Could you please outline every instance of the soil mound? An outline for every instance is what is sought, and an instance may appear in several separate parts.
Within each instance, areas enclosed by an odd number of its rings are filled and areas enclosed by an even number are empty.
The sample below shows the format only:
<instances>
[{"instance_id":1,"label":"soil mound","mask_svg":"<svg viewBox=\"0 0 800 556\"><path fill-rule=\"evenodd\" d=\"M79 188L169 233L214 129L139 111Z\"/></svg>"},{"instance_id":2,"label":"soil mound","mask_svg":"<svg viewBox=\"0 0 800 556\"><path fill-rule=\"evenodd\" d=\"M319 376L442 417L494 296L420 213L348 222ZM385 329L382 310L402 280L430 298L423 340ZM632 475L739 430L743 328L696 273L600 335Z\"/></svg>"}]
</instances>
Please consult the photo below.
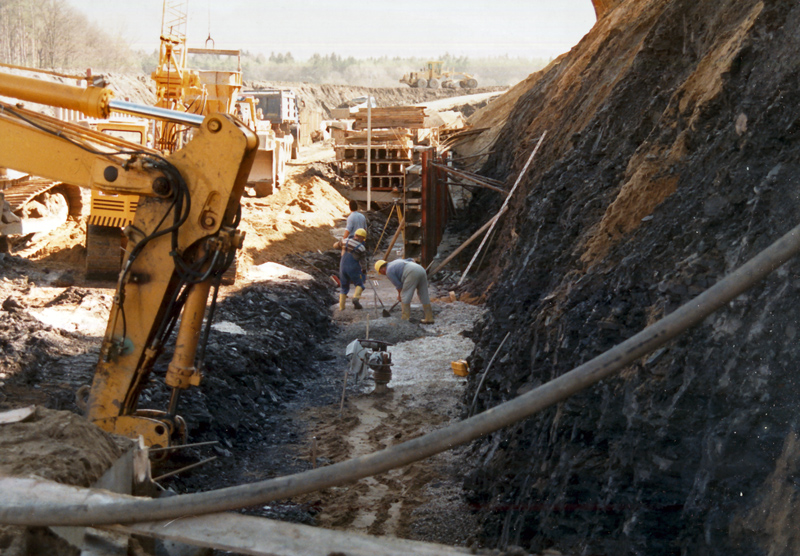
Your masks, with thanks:
<instances>
[{"instance_id":1,"label":"soil mound","mask_svg":"<svg viewBox=\"0 0 800 556\"><path fill-rule=\"evenodd\" d=\"M540 136L547 131L544 144L511 204L492 245L496 254L478 282L482 292L491 287L485 324L477 329L467 401L474 397L477 379L507 333L511 334L479 393L479 408L488 409L588 361L694 297L797 224L800 217L798 190L798 81L800 7L791 2L649 0L624 2L607 13L577 47L519 88L505 116L494 115L499 128L481 173L512 183ZM793 259L764 282L670 344L612 378L524 422L473 444L471 457L484 463L466 482L481 517L487 544L586 554L790 554L800 550L788 517L799 509L783 480L796 472L797 380L798 261ZM503 201L494 193L476 196L476 214L493 215Z\"/></svg>"},{"instance_id":2,"label":"soil mound","mask_svg":"<svg viewBox=\"0 0 800 556\"><path fill-rule=\"evenodd\" d=\"M245 82L245 88L260 89L272 88L291 89L297 94L301 102L301 110L312 110L324 114L324 118L331 118L331 110L357 97L373 96L378 107L404 106L465 95L504 91L507 87L486 87L471 89L418 89L405 86L399 87L353 87L341 85L319 85L308 83L271 82L261 81Z\"/></svg>"}]
</instances>

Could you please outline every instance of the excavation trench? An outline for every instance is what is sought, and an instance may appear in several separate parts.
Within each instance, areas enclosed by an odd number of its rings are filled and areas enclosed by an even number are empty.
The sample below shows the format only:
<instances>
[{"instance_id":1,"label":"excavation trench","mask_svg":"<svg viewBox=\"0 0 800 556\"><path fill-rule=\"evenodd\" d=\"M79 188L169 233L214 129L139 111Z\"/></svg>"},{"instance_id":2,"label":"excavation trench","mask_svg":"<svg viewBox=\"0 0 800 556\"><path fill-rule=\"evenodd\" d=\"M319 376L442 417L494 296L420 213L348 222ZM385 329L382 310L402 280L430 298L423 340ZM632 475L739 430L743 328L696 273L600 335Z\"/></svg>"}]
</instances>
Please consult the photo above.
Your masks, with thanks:
<instances>
[{"instance_id":1,"label":"excavation trench","mask_svg":"<svg viewBox=\"0 0 800 556\"><path fill-rule=\"evenodd\" d=\"M9 524L32 525L73 525L127 523L177 518L183 515L197 515L235 509L300 495L348 483L404 466L460 445L526 418L619 371L699 322L758 282L788 260L800 250L800 226L792 230L726 278L674 312L622 343L585 364L536 389L475 416L414 439L377 452L294 475L208 492L154 500L135 500L96 507L90 504L61 505L56 502L43 506L26 505L23 495L5 502L0 509L0 521Z\"/></svg>"}]
</instances>

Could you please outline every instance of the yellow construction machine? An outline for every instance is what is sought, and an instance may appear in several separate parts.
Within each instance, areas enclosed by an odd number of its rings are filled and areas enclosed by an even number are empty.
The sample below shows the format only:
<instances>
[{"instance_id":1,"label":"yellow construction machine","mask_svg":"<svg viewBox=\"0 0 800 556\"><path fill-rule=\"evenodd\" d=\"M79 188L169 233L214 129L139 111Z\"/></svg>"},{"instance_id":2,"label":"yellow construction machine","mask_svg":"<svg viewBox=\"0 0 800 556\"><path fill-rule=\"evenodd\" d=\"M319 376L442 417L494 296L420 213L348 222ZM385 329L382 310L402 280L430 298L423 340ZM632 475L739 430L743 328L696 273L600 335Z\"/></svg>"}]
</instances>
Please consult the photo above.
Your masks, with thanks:
<instances>
[{"instance_id":1,"label":"yellow construction machine","mask_svg":"<svg viewBox=\"0 0 800 556\"><path fill-rule=\"evenodd\" d=\"M239 96L242 86L240 51L211 48L187 48L187 0L164 0L158 64L150 76L156 85L156 107L204 116L213 113L235 114L255 131L259 138L259 148L248 182L247 190L251 195L265 196L282 184L285 174L285 163L291 152L291 138L278 138L268 123L262 126L256 118L244 118ZM118 274L125 241L121 230L132 222L138 201L136 196L111 195L95 192L92 197L87 229L86 248L86 277L91 278L114 278ZM152 146L163 153L169 153L181 148L191 134L193 125L173 121L155 120L152 130ZM188 68L187 59L188 54L237 57L239 63L236 70L197 70ZM136 132L129 126L149 126L150 122L141 119L137 122L116 120L106 123L92 123L97 129L116 136L128 134L138 143ZM232 284L235 279L235 263L226 275L223 283Z\"/></svg>"},{"instance_id":2,"label":"yellow construction machine","mask_svg":"<svg viewBox=\"0 0 800 556\"><path fill-rule=\"evenodd\" d=\"M87 220L85 268L86 277L90 279L114 279L120 271L123 251L126 239L121 230L133 223L139 198L134 195L109 194L99 190L92 190L89 214ZM152 121L139 118L114 118L94 121L82 121L81 124L95 130L141 146L148 145L148 137L152 135L151 126Z\"/></svg>"},{"instance_id":3,"label":"yellow construction machine","mask_svg":"<svg viewBox=\"0 0 800 556\"><path fill-rule=\"evenodd\" d=\"M421 70L407 73L399 81L408 85L413 88L426 88L437 89L441 87L448 88L463 88L472 89L478 87L478 82L472 75L462 72L458 72L451 70L443 70L443 61L429 61Z\"/></svg>"},{"instance_id":4,"label":"yellow construction machine","mask_svg":"<svg viewBox=\"0 0 800 556\"><path fill-rule=\"evenodd\" d=\"M79 219L83 216L84 200L80 189L74 186L36 176L24 174L0 166L0 250L5 251L10 250L9 237L49 232L64 224L69 217ZM57 78L89 83L93 81L92 75L69 75L44 71L42 73L51 74ZM25 70L25 68L0 63L0 67L13 71ZM70 111L56 109L54 113L61 117Z\"/></svg>"},{"instance_id":5,"label":"yellow construction machine","mask_svg":"<svg viewBox=\"0 0 800 556\"><path fill-rule=\"evenodd\" d=\"M183 441L186 426L177 411L180 392L201 381L203 347L208 335L213 307L223 271L232 262L244 236L237 228L241 216L240 199L259 144L256 134L233 116L221 112L202 116L115 100L109 89L92 86L85 88L0 73L0 96L81 111L89 117L107 119L112 111L167 121L178 126L192 126L185 145L169 154L109 134L21 108L19 104L0 104L0 166L113 195L136 195L139 200L133 223L125 229L127 244L100 356L85 406L88 418L104 430L135 438L142 436L149 446L169 447ZM149 381L155 363L173 330L177 330L174 353L163 381L173 390L167 408L139 408L139 397Z\"/></svg>"},{"instance_id":6,"label":"yellow construction machine","mask_svg":"<svg viewBox=\"0 0 800 556\"><path fill-rule=\"evenodd\" d=\"M236 96L241 87L241 71L227 71L201 72L187 68L187 55L192 51L186 47L187 0L164 0L163 5L159 57L158 63L151 76L156 86L156 107L202 116L217 112L232 113ZM132 223L139 198L131 195L108 194L93 190L87 225L86 250L86 277L101 279L115 278L120 270L121 258L126 240L121 230ZM110 121L87 121L86 125L110 135L125 138L140 145L150 144L161 153L170 153L182 147L189 137L193 126L169 120L117 119ZM218 51L224 55L238 54L238 51Z\"/></svg>"}]
</instances>

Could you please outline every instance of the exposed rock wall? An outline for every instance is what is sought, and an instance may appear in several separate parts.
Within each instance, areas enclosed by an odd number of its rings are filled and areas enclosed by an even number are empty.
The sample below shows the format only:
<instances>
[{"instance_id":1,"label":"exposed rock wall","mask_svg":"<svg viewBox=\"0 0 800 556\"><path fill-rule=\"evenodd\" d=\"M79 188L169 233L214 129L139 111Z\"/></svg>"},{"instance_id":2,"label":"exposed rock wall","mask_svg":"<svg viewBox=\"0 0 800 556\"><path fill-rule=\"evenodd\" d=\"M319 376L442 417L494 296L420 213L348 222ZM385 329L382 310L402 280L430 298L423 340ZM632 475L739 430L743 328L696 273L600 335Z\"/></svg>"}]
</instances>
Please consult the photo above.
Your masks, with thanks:
<instances>
[{"instance_id":1,"label":"exposed rock wall","mask_svg":"<svg viewBox=\"0 0 800 556\"><path fill-rule=\"evenodd\" d=\"M496 238L493 266L484 269L481 284L488 288L490 315L476 330L468 401L472 400L481 372L507 332L511 334L478 396L480 408L487 409L554 378L605 351L691 299L800 222L800 34L800 5L789 1L725 0L627 0L607 13L577 47L538 76L511 111L482 172L513 181L539 136L547 129L547 137ZM794 260L694 329L614 377L541 414L475 443L471 455L477 468L465 481L483 521L486 544L497 546L520 545L537 551L550 546L573 554L797 554L797 440L800 379L797 372L800 305L800 261ZM502 200L479 198L483 209Z\"/></svg>"}]
</instances>

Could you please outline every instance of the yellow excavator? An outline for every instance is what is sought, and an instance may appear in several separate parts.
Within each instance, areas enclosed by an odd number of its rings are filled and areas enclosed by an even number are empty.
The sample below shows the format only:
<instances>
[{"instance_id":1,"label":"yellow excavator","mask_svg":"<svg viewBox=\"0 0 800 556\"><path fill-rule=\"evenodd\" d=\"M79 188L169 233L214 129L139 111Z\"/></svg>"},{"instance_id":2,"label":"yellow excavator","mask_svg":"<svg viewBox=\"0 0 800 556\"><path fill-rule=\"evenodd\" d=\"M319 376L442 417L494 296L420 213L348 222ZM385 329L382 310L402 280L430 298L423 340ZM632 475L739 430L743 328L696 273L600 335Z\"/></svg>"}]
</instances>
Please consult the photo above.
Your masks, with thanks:
<instances>
[{"instance_id":1,"label":"yellow excavator","mask_svg":"<svg viewBox=\"0 0 800 556\"><path fill-rule=\"evenodd\" d=\"M181 391L201 383L203 345L208 336L212 312L221 276L243 241L243 233L236 229L240 219L240 201L258 146L258 136L242 122L224 112L203 116L115 100L110 89L90 86L85 88L0 73L0 96L81 111L91 118L107 118L114 111L191 127L185 146L165 155L155 149L25 109L19 104L0 104L0 166L112 195L135 195L140 198L133 223L125 228L127 244L99 360L86 403L86 416L104 430L134 438L142 436L149 447L168 447L183 441L186 426L176 411ZM139 397L168 338L176 328L176 345L164 380L173 391L167 407L159 410L139 408Z\"/></svg>"},{"instance_id":2,"label":"yellow excavator","mask_svg":"<svg viewBox=\"0 0 800 556\"><path fill-rule=\"evenodd\" d=\"M187 0L163 0L162 21L158 64L151 75L156 88L156 107L203 116L213 112L233 113L235 100L242 85L241 71L215 71L203 72L187 68L187 55L193 51L187 47ZM92 279L115 278L120 269L121 255L126 240L122 233L123 228L132 222L138 202L137 196L109 195L93 190L87 225L86 250L86 277ZM165 154L180 148L187 138L192 126L172 121L116 118L110 121L86 122L92 127L109 134L127 138L143 146L149 140L152 147ZM203 50L202 52L238 56L238 51Z\"/></svg>"},{"instance_id":3,"label":"yellow excavator","mask_svg":"<svg viewBox=\"0 0 800 556\"><path fill-rule=\"evenodd\" d=\"M286 170L285 165L291 153L293 137L277 137L270 124L262 125L255 117L247 118L242 114L246 109L239 94L242 88L242 76L239 50L214 49L212 38L207 40L205 48L188 48L187 43L188 0L164 0L162 8L162 20L158 63L151 76L156 88L156 107L203 116L214 112L234 114L254 129L259 138L259 149L249 177L246 191L253 196L266 196L283 184ZM99 279L116 277L120 269L121 255L126 240L122 233L123 228L132 222L138 202L137 196L111 195L93 191L87 225L86 254L86 277ZM172 121L158 121L152 127L152 146L159 151L168 153L180 148L186 140L192 126ZM239 59L237 70L197 70L188 68L187 59L188 54L235 57ZM93 122L91 126L114 135L134 135L132 127L138 122L116 119L110 122ZM236 272L234 264L222 281L226 284L233 284Z\"/></svg>"}]
</instances>

